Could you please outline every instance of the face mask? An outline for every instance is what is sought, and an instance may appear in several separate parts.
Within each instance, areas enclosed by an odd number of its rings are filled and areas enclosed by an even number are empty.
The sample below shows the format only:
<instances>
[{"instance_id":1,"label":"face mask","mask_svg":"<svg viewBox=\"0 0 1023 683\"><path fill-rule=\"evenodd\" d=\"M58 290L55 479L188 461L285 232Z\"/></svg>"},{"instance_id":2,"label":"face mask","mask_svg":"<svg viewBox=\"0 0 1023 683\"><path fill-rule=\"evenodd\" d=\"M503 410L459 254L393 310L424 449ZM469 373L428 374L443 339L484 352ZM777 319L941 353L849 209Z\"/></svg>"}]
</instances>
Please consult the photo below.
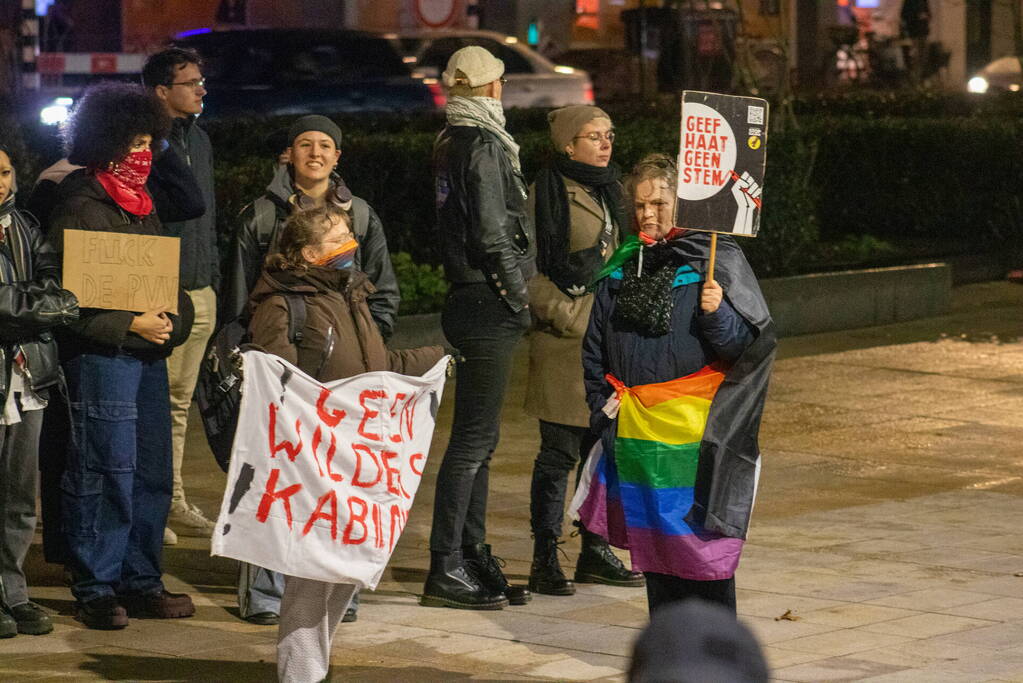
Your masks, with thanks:
<instances>
[{"instance_id":1,"label":"face mask","mask_svg":"<svg viewBox=\"0 0 1023 683\"><path fill-rule=\"evenodd\" d=\"M146 184L152 165L152 152L149 148L142 151L129 153L124 159L115 164L111 172L117 179L130 188L139 189Z\"/></svg>"},{"instance_id":2,"label":"face mask","mask_svg":"<svg viewBox=\"0 0 1023 683\"><path fill-rule=\"evenodd\" d=\"M315 264L322 267L341 270L353 267L355 253L358 247L358 243L353 237L344 243L318 260Z\"/></svg>"}]
</instances>

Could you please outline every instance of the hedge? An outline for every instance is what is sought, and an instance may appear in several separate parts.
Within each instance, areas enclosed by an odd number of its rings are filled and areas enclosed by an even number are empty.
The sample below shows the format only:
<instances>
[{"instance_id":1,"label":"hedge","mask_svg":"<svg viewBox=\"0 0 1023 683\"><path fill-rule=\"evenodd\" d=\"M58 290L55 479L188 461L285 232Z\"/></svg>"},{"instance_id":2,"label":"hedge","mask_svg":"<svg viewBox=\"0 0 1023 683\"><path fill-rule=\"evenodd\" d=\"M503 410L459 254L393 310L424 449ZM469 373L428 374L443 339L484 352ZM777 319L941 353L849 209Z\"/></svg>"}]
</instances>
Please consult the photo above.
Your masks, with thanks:
<instances>
[{"instance_id":1,"label":"hedge","mask_svg":"<svg viewBox=\"0 0 1023 683\"><path fill-rule=\"evenodd\" d=\"M934 256L965 249L976 251L997 248L1020 257L1022 209L1017 194L1023 185L1018 125L1023 99L1011 96L982 98L959 94L853 92L840 95L800 97L790 102L797 126L776 107L770 140L761 238L742 243L760 276L786 275L847 265L888 263L911 254ZM443 124L442 115L335 116L344 132L340 169L353 192L369 201L381 216L392 252L409 254L400 258L407 309L428 310L443 296L438 262L430 157L433 140ZM218 228L224 241L230 238L239 209L263 191L274 167L264 139L288 120L242 119L204 122L214 143L218 194ZM663 98L650 102L622 103L606 106L616 123L615 161L626 170L648 151L671 151L676 147L677 99ZM508 128L520 143L525 176L531 179L550 151L544 110L508 111ZM30 178L41 166L46 140L29 129L26 157L17 164ZM0 138L19 137L6 128Z\"/></svg>"}]
</instances>

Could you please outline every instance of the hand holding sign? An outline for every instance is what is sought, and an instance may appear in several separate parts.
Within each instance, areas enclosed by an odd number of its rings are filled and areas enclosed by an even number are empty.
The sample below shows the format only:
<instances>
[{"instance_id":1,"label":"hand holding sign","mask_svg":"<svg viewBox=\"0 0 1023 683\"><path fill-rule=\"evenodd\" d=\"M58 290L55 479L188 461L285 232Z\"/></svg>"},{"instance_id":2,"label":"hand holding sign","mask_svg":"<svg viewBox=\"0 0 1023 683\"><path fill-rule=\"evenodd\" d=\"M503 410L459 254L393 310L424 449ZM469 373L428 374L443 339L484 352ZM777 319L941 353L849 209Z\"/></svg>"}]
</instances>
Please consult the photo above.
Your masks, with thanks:
<instances>
[{"instance_id":1,"label":"hand holding sign","mask_svg":"<svg viewBox=\"0 0 1023 683\"><path fill-rule=\"evenodd\" d=\"M158 309L135 315L130 326L129 331L152 343L162 345L168 340L173 329L173 325L167 314L167 308L163 307Z\"/></svg>"}]
</instances>

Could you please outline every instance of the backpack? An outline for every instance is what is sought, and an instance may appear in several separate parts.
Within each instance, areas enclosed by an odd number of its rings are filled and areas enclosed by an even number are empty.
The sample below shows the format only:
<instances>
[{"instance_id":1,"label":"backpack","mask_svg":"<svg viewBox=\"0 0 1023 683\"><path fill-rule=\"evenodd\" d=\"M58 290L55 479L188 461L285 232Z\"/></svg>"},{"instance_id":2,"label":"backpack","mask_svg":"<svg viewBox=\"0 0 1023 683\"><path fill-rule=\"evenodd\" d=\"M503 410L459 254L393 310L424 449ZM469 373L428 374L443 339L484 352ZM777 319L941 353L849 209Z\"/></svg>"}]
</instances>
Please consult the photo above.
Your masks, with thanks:
<instances>
[{"instance_id":1,"label":"backpack","mask_svg":"<svg viewBox=\"0 0 1023 683\"><path fill-rule=\"evenodd\" d=\"M236 319L225 325L211 339L200 367L195 393L195 397L210 449L222 470L227 472L240 410L242 380L241 353L242 347L249 342L248 330L242 319ZM303 294L283 294L288 310L288 338L293 345L301 341L306 318L306 304Z\"/></svg>"}]
</instances>

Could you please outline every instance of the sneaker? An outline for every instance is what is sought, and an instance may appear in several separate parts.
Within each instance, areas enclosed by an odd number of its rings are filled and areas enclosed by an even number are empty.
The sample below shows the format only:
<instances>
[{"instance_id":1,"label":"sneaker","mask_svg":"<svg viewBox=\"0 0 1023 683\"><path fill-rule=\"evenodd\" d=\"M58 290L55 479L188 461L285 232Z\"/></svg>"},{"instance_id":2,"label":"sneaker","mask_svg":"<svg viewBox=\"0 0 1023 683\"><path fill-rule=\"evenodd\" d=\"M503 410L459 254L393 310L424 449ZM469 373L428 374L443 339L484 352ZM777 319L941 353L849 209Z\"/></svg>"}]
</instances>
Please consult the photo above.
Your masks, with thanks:
<instances>
[{"instance_id":1,"label":"sneaker","mask_svg":"<svg viewBox=\"0 0 1023 683\"><path fill-rule=\"evenodd\" d=\"M207 518L199 507L185 501L172 502L167 522L178 528L182 535L207 538L211 537L215 527L215 523Z\"/></svg>"},{"instance_id":2,"label":"sneaker","mask_svg":"<svg viewBox=\"0 0 1023 683\"><path fill-rule=\"evenodd\" d=\"M258 625L268 626L279 625L279 614L270 611L256 613L243 618L244 620L250 623Z\"/></svg>"},{"instance_id":3,"label":"sneaker","mask_svg":"<svg viewBox=\"0 0 1023 683\"><path fill-rule=\"evenodd\" d=\"M128 615L125 609L119 602L115 596L103 596L89 601L76 603L76 613L75 617L89 628L103 630L115 630L125 628L128 624Z\"/></svg>"},{"instance_id":4,"label":"sneaker","mask_svg":"<svg viewBox=\"0 0 1023 683\"><path fill-rule=\"evenodd\" d=\"M0 639L13 637L17 635L18 631L17 624L14 618L8 613L7 609L4 605L0 604Z\"/></svg>"},{"instance_id":5,"label":"sneaker","mask_svg":"<svg viewBox=\"0 0 1023 683\"><path fill-rule=\"evenodd\" d=\"M122 599L129 615L135 618L155 618L162 619L191 617L195 612L195 608L190 597L186 594L176 593L171 593L165 590L159 592L139 595L124 596Z\"/></svg>"},{"instance_id":6,"label":"sneaker","mask_svg":"<svg viewBox=\"0 0 1023 683\"><path fill-rule=\"evenodd\" d=\"M45 611L39 606L31 602L27 602L10 608L11 614L16 622L18 633L30 635L41 635L49 633L53 630L53 623Z\"/></svg>"},{"instance_id":7,"label":"sneaker","mask_svg":"<svg viewBox=\"0 0 1023 683\"><path fill-rule=\"evenodd\" d=\"M165 527L163 537L163 546L172 546L178 544L178 538L176 533L169 527Z\"/></svg>"}]
</instances>

